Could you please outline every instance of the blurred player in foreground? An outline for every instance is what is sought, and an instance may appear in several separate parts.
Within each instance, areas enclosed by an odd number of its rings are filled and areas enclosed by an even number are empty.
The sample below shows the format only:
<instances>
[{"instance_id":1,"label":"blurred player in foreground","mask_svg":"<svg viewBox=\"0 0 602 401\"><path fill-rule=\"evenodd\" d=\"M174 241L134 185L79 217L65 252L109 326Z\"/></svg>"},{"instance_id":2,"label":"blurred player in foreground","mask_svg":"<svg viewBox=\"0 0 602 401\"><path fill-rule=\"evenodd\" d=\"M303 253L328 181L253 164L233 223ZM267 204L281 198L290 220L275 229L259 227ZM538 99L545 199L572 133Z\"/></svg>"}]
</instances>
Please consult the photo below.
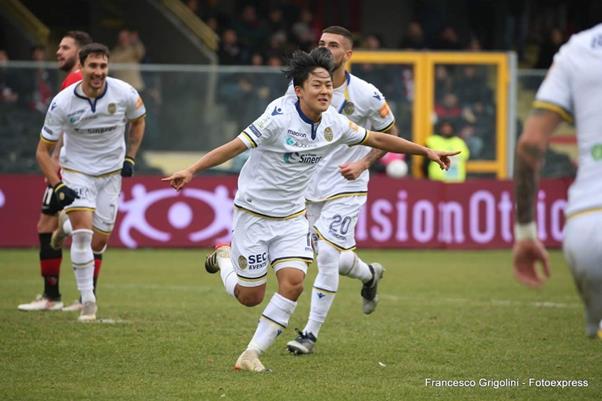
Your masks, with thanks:
<instances>
[{"instance_id":1,"label":"blurred player in foreground","mask_svg":"<svg viewBox=\"0 0 602 401\"><path fill-rule=\"evenodd\" d=\"M82 69L83 80L61 92L54 98L48 111L36 152L38 163L48 182L52 187L59 207L66 209L72 228L71 259L83 307L79 317L79 321L92 321L96 319L97 304L93 289L94 253L103 253L116 218L122 177L132 177L136 154L143 138L145 107L136 90L130 85L122 81L108 77L109 50L103 44L93 43L81 48L79 56ZM50 154L62 134L64 135L64 144L60 155L61 177L57 172ZM128 134L127 153L124 135L128 121L131 125Z\"/></svg>"},{"instance_id":2,"label":"blurred player in foreground","mask_svg":"<svg viewBox=\"0 0 602 401\"><path fill-rule=\"evenodd\" d=\"M199 172L223 163L248 149L253 149L239 176L237 193L234 200L235 210L233 228L232 248L226 247L218 248L214 263L205 263L210 274L219 271L227 293L246 306L255 306L261 303L265 296L268 267L272 267L276 273L278 288L261 315L256 331L247 348L239 357L235 364L235 369L261 372L267 370L258 358L287 326L302 291L307 264L314 259L308 223L305 217L305 191L320 160L342 143L352 146L361 144L389 151L423 155L439 163L442 168L449 168L451 152L437 152L394 136L370 131L358 126L330 107L333 91L332 78L333 64L330 51L320 47L309 53L298 51L294 53L286 70L287 77L293 81L297 97L285 96L273 101L259 118L241 132L237 138L209 152L194 164L163 179L179 192Z\"/></svg>"},{"instance_id":3,"label":"blurred player in foreground","mask_svg":"<svg viewBox=\"0 0 602 401\"><path fill-rule=\"evenodd\" d=\"M53 247L51 243L51 235L58 225L58 216L61 209L53 192L52 186L48 185L43 195L41 211L37 226L38 235L40 246L39 256L41 273L44 281L44 292L32 302L19 305L18 309L22 311L51 311L79 309L79 304L63 308L59 284L60 268L62 260L62 249ZM78 31L68 31L62 39L56 53L58 68L68 73L60 87L61 91L72 84L81 81L82 77L78 55L80 48L92 42L91 37L86 32ZM62 136L52 154L52 159L55 164L55 169L59 172L59 154L62 143ZM98 261L98 270L101 265Z\"/></svg>"},{"instance_id":4,"label":"blurred player in foreground","mask_svg":"<svg viewBox=\"0 0 602 401\"><path fill-rule=\"evenodd\" d=\"M590 337L602 336L602 178L602 114L599 109L602 94L602 24L575 35L557 52L552 66L537 93L533 111L527 120L517 147L514 182L516 206L515 244L513 251L514 274L519 281L531 287L539 287L551 275L547 252L538 238L535 220L535 205L539 172L550 137L562 120L576 123L579 154L579 167L576 179L569 189L563 245L564 254L585 307L585 334ZM536 265L539 261L542 265L543 273L538 273Z\"/></svg>"}]
</instances>

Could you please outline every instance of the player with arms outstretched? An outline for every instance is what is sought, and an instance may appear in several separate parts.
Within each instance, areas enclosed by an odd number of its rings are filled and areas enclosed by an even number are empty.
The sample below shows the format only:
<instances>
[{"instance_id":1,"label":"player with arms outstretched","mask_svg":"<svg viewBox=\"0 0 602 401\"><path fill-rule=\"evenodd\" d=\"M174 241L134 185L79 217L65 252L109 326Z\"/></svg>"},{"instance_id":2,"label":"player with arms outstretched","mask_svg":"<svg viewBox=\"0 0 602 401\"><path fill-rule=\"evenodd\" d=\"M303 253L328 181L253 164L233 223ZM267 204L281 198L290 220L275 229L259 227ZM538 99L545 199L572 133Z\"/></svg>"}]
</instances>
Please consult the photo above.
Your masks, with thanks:
<instances>
[{"instance_id":1,"label":"player with arms outstretched","mask_svg":"<svg viewBox=\"0 0 602 401\"><path fill-rule=\"evenodd\" d=\"M452 153L431 151L427 148L393 136L369 131L356 125L331 107L333 65L330 52L322 47L308 53L298 51L294 53L286 70L287 77L293 81L297 98L285 96L272 102L261 116L233 140L211 151L189 167L163 179L180 191L197 173L222 163L251 148L251 153L239 176L237 193L234 200L235 210L231 251L226 247L218 249L216 256L220 263L205 265L212 274L219 271L227 293L233 296L243 305L254 306L261 303L265 295L267 274L270 266L275 270L278 288L261 315L256 331L247 348L239 357L235 364L236 369L258 372L266 370L259 358L287 326L302 291L307 265L313 258L308 222L304 217L305 205L304 193L321 159L342 143L352 146L362 144L390 151L424 155L447 169Z\"/></svg>"}]
</instances>

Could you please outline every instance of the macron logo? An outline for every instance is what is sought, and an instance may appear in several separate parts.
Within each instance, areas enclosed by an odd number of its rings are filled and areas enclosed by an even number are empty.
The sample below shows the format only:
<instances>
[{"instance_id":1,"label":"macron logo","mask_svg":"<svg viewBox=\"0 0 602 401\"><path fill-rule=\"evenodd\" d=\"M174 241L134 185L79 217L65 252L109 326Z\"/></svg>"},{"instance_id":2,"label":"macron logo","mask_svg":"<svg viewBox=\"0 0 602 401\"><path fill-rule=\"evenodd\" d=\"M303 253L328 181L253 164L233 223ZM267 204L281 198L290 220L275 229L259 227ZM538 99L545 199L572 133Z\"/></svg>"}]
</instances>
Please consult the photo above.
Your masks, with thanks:
<instances>
[{"instance_id":1,"label":"macron logo","mask_svg":"<svg viewBox=\"0 0 602 401\"><path fill-rule=\"evenodd\" d=\"M322 293L318 293L317 296L321 299L326 295Z\"/></svg>"},{"instance_id":2,"label":"macron logo","mask_svg":"<svg viewBox=\"0 0 602 401\"><path fill-rule=\"evenodd\" d=\"M273 116L281 115L283 114L281 109L276 106L275 107L272 113L270 114Z\"/></svg>"},{"instance_id":3,"label":"macron logo","mask_svg":"<svg viewBox=\"0 0 602 401\"><path fill-rule=\"evenodd\" d=\"M381 99L380 95L376 92L375 91L373 97L378 100L382 100Z\"/></svg>"}]
</instances>

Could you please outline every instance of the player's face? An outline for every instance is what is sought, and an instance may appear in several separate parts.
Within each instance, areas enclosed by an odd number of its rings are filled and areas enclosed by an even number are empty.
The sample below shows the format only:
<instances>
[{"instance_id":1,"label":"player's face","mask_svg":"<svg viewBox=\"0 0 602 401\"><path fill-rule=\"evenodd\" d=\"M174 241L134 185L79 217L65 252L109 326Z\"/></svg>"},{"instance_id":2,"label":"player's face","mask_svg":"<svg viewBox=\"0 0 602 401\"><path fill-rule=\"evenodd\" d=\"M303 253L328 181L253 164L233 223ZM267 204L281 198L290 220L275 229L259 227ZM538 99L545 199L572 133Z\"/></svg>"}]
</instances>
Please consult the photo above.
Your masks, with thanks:
<instances>
[{"instance_id":1,"label":"player's face","mask_svg":"<svg viewBox=\"0 0 602 401\"><path fill-rule=\"evenodd\" d=\"M108 71L108 59L106 55L99 53L92 53L87 56L82 67L82 72L84 84L93 90L98 91L104 87L105 82Z\"/></svg>"},{"instance_id":2,"label":"player's face","mask_svg":"<svg viewBox=\"0 0 602 401\"><path fill-rule=\"evenodd\" d=\"M323 68L316 68L309 76L302 86L295 87L296 93L305 109L309 110L312 114L320 114L328 109L331 103L333 91L333 86L331 77L327 70Z\"/></svg>"},{"instance_id":3,"label":"player's face","mask_svg":"<svg viewBox=\"0 0 602 401\"><path fill-rule=\"evenodd\" d=\"M352 53L351 46L348 39L341 35L330 33L323 33L318 43L319 47L325 47L332 53L335 65L335 70L345 65L347 61L351 58Z\"/></svg>"},{"instance_id":4,"label":"player's face","mask_svg":"<svg viewBox=\"0 0 602 401\"><path fill-rule=\"evenodd\" d=\"M58 49L56 53L58 64L59 69L64 70L62 71L70 72L77 63L78 53L79 49L74 39L70 37L64 37L61 41L59 45Z\"/></svg>"}]
</instances>

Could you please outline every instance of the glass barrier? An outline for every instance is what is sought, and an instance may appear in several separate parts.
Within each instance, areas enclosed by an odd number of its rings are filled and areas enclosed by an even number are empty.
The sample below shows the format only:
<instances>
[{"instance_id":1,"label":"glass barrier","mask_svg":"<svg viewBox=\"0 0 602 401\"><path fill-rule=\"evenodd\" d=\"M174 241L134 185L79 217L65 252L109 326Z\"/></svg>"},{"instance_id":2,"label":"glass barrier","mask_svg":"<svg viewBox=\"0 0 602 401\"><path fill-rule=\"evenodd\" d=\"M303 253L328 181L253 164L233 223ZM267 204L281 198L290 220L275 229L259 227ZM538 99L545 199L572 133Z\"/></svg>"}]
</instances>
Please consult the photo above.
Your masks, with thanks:
<instances>
[{"instance_id":1,"label":"glass barrier","mask_svg":"<svg viewBox=\"0 0 602 401\"><path fill-rule=\"evenodd\" d=\"M144 155L136 165L142 173L162 174L184 166L197 159L199 155L233 138L247 125L263 112L268 103L284 93L288 84L279 69L264 67L160 66L155 65L140 65L144 85L140 91L147 109L147 127L142 149ZM407 139L420 140L415 134L435 132L434 115L439 120L451 119L470 147L472 163L491 163L499 153L497 105L498 72L495 65L450 62L432 59L430 74L417 68L419 57L406 54L402 58L379 63L372 60L351 65L354 74L376 85L386 97L396 117L401 135ZM11 62L0 67L0 172L39 172L34 155L46 111L64 76L53 63ZM545 162L544 177L562 177L574 175L577 150L573 128L563 125L554 136ZM536 91L545 75L545 71L519 70L516 109L518 134L529 111ZM117 74L131 67L125 65L111 65L111 74ZM244 157L225 167L236 171L244 161ZM433 81L424 86L425 78L432 75Z\"/></svg>"}]
</instances>

